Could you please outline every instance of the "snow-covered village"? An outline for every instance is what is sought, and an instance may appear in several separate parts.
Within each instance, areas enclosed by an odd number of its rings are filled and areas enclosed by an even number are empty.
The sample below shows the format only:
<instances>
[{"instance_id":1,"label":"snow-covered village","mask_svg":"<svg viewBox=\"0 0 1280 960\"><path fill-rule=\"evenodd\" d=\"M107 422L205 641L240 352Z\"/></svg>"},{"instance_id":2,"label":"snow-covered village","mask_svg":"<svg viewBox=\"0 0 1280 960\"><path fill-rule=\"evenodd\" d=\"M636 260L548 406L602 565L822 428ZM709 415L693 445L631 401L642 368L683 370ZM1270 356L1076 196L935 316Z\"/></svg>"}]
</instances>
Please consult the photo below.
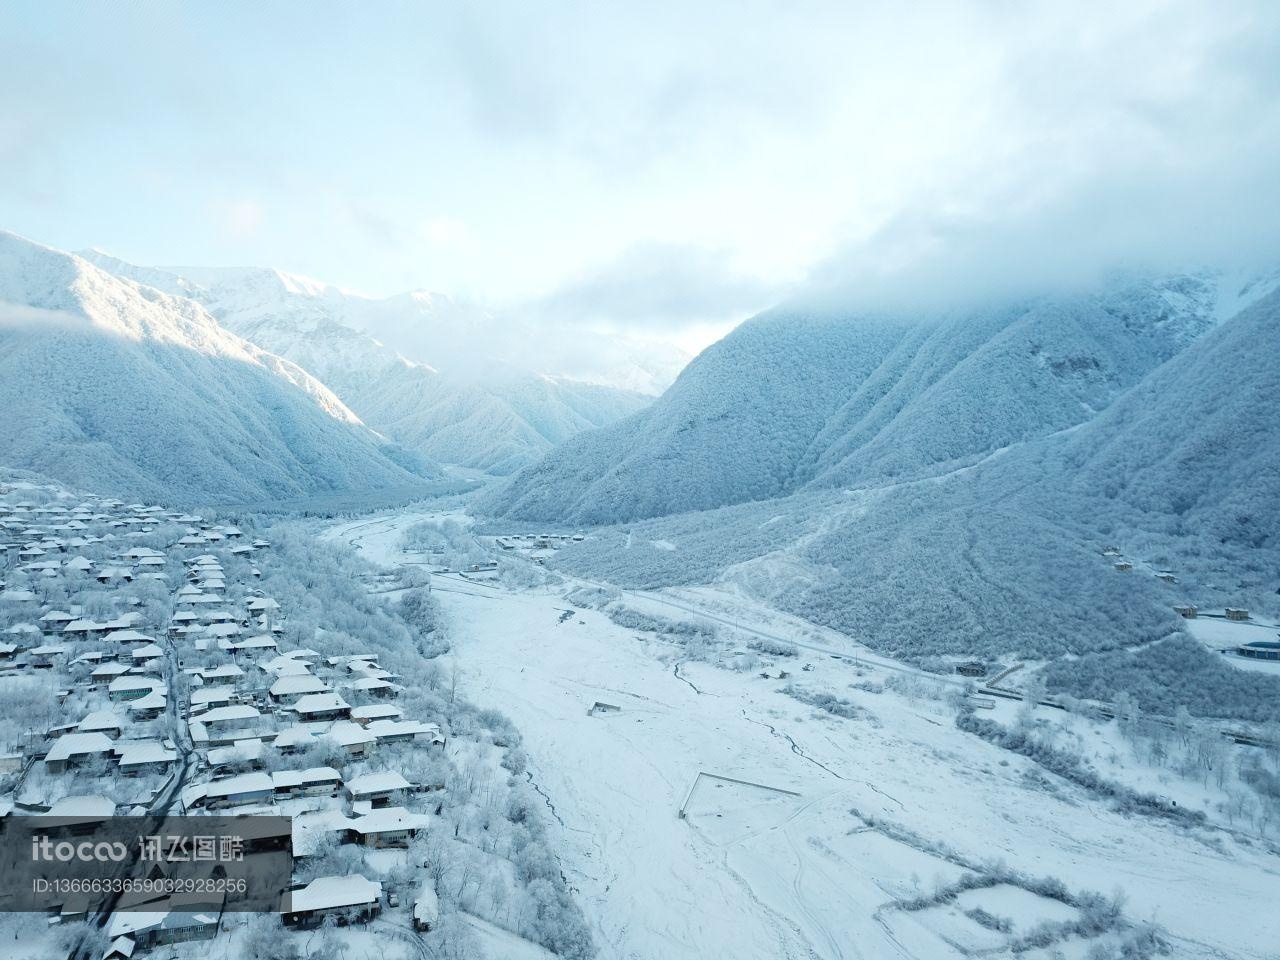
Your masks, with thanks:
<instances>
[{"instance_id":1,"label":"snow-covered village","mask_svg":"<svg viewBox=\"0 0 1280 960\"><path fill-rule=\"evenodd\" d=\"M1277 960L1280 946L1280 7L1271 2L879 3L254 4L128 3L0 5L0 960Z\"/></svg>"}]
</instances>

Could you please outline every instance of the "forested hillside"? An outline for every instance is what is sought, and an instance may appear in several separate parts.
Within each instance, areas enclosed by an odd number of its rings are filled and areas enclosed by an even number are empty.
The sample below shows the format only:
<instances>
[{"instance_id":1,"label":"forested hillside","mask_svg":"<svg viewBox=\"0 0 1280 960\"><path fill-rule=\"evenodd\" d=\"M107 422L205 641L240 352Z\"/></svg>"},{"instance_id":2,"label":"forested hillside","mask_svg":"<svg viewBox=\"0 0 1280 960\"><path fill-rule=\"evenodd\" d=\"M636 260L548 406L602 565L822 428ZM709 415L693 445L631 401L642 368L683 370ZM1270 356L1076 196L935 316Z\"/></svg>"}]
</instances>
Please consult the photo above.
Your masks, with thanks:
<instances>
[{"instance_id":1,"label":"forested hillside","mask_svg":"<svg viewBox=\"0 0 1280 960\"><path fill-rule=\"evenodd\" d=\"M971 470L876 489L802 492L782 499L635 523L600 531L560 559L567 568L639 587L724 580L818 622L837 627L887 653L926 664L938 654L1062 661L1049 676L1060 688L1098 698L1129 688L1146 703L1184 703L1198 711L1258 718L1256 688L1280 692L1280 682L1245 674L1178 635L1183 623L1172 611L1174 604L1241 605L1263 615L1280 613L1280 453L1274 439L1280 416L1280 378L1272 358L1280 354L1280 293L1275 293L1228 321L1162 365L1087 424L1005 451ZM1136 569L1121 573L1101 551L1115 545ZM1147 654L1131 656L1120 652L1154 642ZM1177 583L1158 580L1155 570L1172 570Z\"/></svg>"},{"instance_id":2,"label":"forested hillside","mask_svg":"<svg viewBox=\"0 0 1280 960\"><path fill-rule=\"evenodd\" d=\"M996 451L1086 423L1142 377L1204 334L1229 309L1263 295L1275 282L1251 284L1205 273L1148 280L1117 279L1099 292L934 315L809 315L786 308L758 317L703 353L652 408L611 428L589 433L561 447L485 499L481 507L494 514L523 519L610 523L778 497L810 487L872 487L935 476L978 462Z\"/></svg>"}]
</instances>

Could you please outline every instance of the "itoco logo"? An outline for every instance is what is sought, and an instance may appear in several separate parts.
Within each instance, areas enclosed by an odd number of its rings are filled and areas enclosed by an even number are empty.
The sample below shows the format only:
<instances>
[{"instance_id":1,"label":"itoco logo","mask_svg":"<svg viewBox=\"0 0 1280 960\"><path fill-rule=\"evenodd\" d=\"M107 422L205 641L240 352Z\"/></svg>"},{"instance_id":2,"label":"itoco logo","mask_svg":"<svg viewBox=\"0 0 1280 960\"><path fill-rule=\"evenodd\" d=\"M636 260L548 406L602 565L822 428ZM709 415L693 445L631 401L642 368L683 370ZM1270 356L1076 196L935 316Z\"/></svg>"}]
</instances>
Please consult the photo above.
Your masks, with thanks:
<instances>
[{"instance_id":1,"label":"itoco logo","mask_svg":"<svg viewBox=\"0 0 1280 960\"><path fill-rule=\"evenodd\" d=\"M53 841L46 835L32 835L32 861L85 862L120 862L128 859L128 847L124 843L83 841L78 843L67 841Z\"/></svg>"}]
</instances>

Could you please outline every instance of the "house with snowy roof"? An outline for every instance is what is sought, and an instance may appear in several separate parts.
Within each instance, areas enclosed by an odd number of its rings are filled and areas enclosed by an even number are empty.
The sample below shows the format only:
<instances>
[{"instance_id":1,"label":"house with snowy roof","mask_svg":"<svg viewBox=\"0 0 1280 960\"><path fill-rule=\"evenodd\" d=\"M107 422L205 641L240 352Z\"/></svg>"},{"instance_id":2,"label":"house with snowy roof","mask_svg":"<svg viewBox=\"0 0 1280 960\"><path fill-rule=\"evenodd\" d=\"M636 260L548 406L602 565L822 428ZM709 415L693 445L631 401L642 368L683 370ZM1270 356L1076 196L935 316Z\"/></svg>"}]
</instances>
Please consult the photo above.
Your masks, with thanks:
<instances>
[{"instance_id":1,"label":"house with snowy roof","mask_svg":"<svg viewBox=\"0 0 1280 960\"><path fill-rule=\"evenodd\" d=\"M352 707L338 694L329 692L308 694L299 698L294 704L292 708L303 721L337 720L348 716Z\"/></svg>"},{"instance_id":2,"label":"house with snowy roof","mask_svg":"<svg viewBox=\"0 0 1280 960\"><path fill-rule=\"evenodd\" d=\"M115 815L116 805L114 801L102 795L68 795L55 802L43 816L59 818L61 825L74 833L91 832L108 819Z\"/></svg>"},{"instance_id":3,"label":"house with snowy roof","mask_svg":"<svg viewBox=\"0 0 1280 960\"><path fill-rule=\"evenodd\" d=\"M382 719L369 722L365 727L379 743L387 743L416 741L429 743L434 746L444 746L445 739L437 725L415 720L404 720Z\"/></svg>"},{"instance_id":4,"label":"house with snowy roof","mask_svg":"<svg viewBox=\"0 0 1280 960\"><path fill-rule=\"evenodd\" d=\"M167 708L167 696L163 687L160 687L140 698L128 701L126 709L130 719L138 722L154 719L160 716Z\"/></svg>"},{"instance_id":5,"label":"house with snowy roof","mask_svg":"<svg viewBox=\"0 0 1280 960\"><path fill-rule=\"evenodd\" d=\"M276 799L287 799L308 796L334 796L342 785L342 776L335 768L324 766L297 770L289 770L277 771L271 774Z\"/></svg>"},{"instance_id":6,"label":"house with snowy roof","mask_svg":"<svg viewBox=\"0 0 1280 960\"><path fill-rule=\"evenodd\" d=\"M270 687L269 694L275 702L285 704L296 703L302 696L332 692L329 686L324 680L307 672L288 674L280 677Z\"/></svg>"},{"instance_id":7,"label":"house with snowy roof","mask_svg":"<svg viewBox=\"0 0 1280 960\"><path fill-rule=\"evenodd\" d=\"M103 733L67 733L58 737L44 758L47 769L52 773L62 773L71 767L101 759L110 758L114 752L115 742Z\"/></svg>"},{"instance_id":8,"label":"house with snowy roof","mask_svg":"<svg viewBox=\"0 0 1280 960\"><path fill-rule=\"evenodd\" d=\"M155 691L164 691L165 685L162 681L149 677L126 673L116 677L108 686L108 694L111 701L124 702L142 698Z\"/></svg>"},{"instance_id":9,"label":"house with snowy roof","mask_svg":"<svg viewBox=\"0 0 1280 960\"><path fill-rule=\"evenodd\" d=\"M374 808L390 805L403 800L412 787L408 780L397 771L383 771L361 775L348 779L344 784L344 790L353 802L367 802Z\"/></svg>"},{"instance_id":10,"label":"house with snowy roof","mask_svg":"<svg viewBox=\"0 0 1280 960\"><path fill-rule=\"evenodd\" d=\"M274 794L274 786L270 775L263 772L252 772L188 787L182 791L182 803L188 809L202 807L214 808L245 805L270 801Z\"/></svg>"},{"instance_id":11,"label":"house with snowy roof","mask_svg":"<svg viewBox=\"0 0 1280 960\"><path fill-rule=\"evenodd\" d=\"M329 916L342 923L367 922L381 912L382 884L359 875L317 877L305 886L285 893L281 903L282 921L289 926L306 928L320 925Z\"/></svg>"},{"instance_id":12,"label":"house with snowy roof","mask_svg":"<svg viewBox=\"0 0 1280 960\"><path fill-rule=\"evenodd\" d=\"M431 818L427 815L412 812L401 806L391 806L373 810L348 820L345 831L346 837L350 842L379 848L404 847L420 832L429 826Z\"/></svg>"},{"instance_id":13,"label":"house with snowy roof","mask_svg":"<svg viewBox=\"0 0 1280 960\"><path fill-rule=\"evenodd\" d=\"M135 776L145 772L158 772L164 770L177 759L177 752L158 739L145 739L141 740L118 741L115 748L118 759L118 766L121 773L126 776Z\"/></svg>"},{"instance_id":14,"label":"house with snowy roof","mask_svg":"<svg viewBox=\"0 0 1280 960\"><path fill-rule=\"evenodd\" d=\"M372 703L352 707L350 714L352 720L365 726L376 720L395 720L401 718L403 711L399 706L391 703Z\"/></svg>"},{"instance_id":15,"label":"house with snowy roof","mask_svg":"<svg viewBox=\"0 0 1280 960\"><path fill-rule=\"evenodd\" d=\"M335 721L324 734L325 737L344 749L351 755L357 757L367 755L372 747L376 744L376 737L365 728L349 720Z\"/></svg>"},{"instance_id":16,"label":"house with snowy roof","mask_svg":"<svg viewBox=\"0 0 1280 960\"><path fill-rule=\"evenodd\" d=\"M118 910L111 915L107 933L110 943L107 956L113 951L118 952L129 948L119 944L123 941L132 941L136 948L149 949L166 944L211 939L218 933L221 909L182 910L178 909L166 909L156 911ZM173 900L161 902L172 904ZM130 951L123 956L132 956Z\"/></svg>"},{"instance_id":17,"label":"house with snowy roof","mask_svg":"<svg viewBox=\"0 0 1280 960\"><path fill-rule=\"evenodd\" d=\"M76 726L76 732L89 733L96 732L106 734L118 738L122 733L126 723L125 719L113 710L98 710L88 713Z\"/></svg>"}]
</instances>

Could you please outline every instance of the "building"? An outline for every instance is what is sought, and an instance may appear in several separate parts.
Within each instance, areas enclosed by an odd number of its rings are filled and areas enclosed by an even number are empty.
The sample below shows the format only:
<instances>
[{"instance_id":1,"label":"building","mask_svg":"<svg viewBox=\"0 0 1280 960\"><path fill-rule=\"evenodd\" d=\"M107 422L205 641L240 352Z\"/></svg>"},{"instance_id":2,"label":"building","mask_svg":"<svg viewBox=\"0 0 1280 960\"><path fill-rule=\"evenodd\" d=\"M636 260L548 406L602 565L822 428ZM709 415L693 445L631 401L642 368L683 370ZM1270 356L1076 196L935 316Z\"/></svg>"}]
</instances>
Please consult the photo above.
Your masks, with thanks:
<instances>
[{"instance_id":1,"label":"building","mask_svg":"<svg viewBox=\"0 0 1280 960\"><path fill-rule=\"evenodd\" d=\"M272 746L285 755L296 753L312 745L315 741L315 736L311 730L303 726L293 726L281 730L272 742Z\"/></svg>"},{"instance_id":2,"label":"building","mask_svg":"<svg viewBox=\"0 0 1280 960\"><path fill-rule=\"evenodd\" d=\"M146 772L162 772L177 759L177 752L158 740L120 741L116 746L116 751L119 757L118 767L123 775L134 776Z\"/></svg>"},{"instance_id":3,"label":"building","mask_svg":"<svg viewBox=\"0 0 1280 960\"><path fill-rule=\"evenodd\" d=\"M317 926L330 916L340 923L366 922L381 913L382 884L359 875L318 877L302 888L287 892L281 902L282 922L287 925L306 928Z\"/></svg>"},{"instance_id":4,"label":"building","mask_svg":"<svg viewBox=\"0 0 1280 960\"><path fill-rule=\"evenodd\" d=\"M286 799L307 796L335 796L342 782L342 775L333 767L316 767L302 770L279 771L271 775L276 797L280 799Z\"/></svg>"},{"instance_id":5,"label":"building","mask_svg":"<svg viewBox=\"0 0 1280 960\"><path fill-rule=\"evenodd\" d=\"M156 679L130 674L124 674L111 681L108 687L109 698L113 701L120 702L140 699L149 695L154 691L165 692L165 683Z\"/></svg>"},{"instance_id":6,"label":"building","mask_svg":"<svg viewBox=\"0 0 1280 960\"><path fill-rule=\"evenodd\" d=\"M374 808L388 806L394 801L402 799L406 792L411 789L411 785L403 775L395 771L383 771L354 777L346 782L345 790L353 802L367 802Z\"/></svg>"},{"instance_id":7,"label":"building","mask_svg":"<svg viewBox=\"0 0 1280 960\"><path fill-rule=\"evenodd\" d=\"M350 689L369 696L380 698L392 697L402 689L398 686L383 678L371 676L365 676L349 684Z\"/></svg>"},{"instance_id":8,"label":"building","mask_svg":"<svg viewBox=\"0 0 1280 960\"><path fill-rule=\"evenodd\" d=\"M388 703L378 703L355 706L351 709L350 717L353 721L366 726L371 722L381 720L398 720L402 715L402 711L398 706Z\"/></svg>"},{"instance_id":9,"label":"building","mask_svg":"<svg viewBox=\"0 0 1280 960\"><path fill-rule=\"evenodd\" d=\"M444 746L445 739L437 725L413 720L395 720L388 719L373 721L365 725L366 730L375 737L378 743L419 741L420 742L429 742L434 746Z\"/></svg>"},{"instance_id":10,"label":"building","mask_svg":"<svg viewBox=\"0 0 1280 960\"><path fill-rule=\"evenodd\" d=\"M351 707L342 697L334 693L315 693L303 696L298 699L293 708L301 719L307 721L318 721L343 719L349 716Z\"/></svg>"},{"instance_id":11,"label":"building","mask_svg":"<svg viewBox=\"0 0 1280 960\"><path fill-rule=\"evenodd\" d=\"M373 810L368 813L348 820L345 832L346 839L364 846L380 848L405 847L418 833L430 824L430 816L413 813L402 807L387 807Z\"/></svg>"},{"instance_id":12,"label":"building","mask_svg":"<svg viewBox=\"0 0 1280 960\"><path fill-rule=\"evenodd\" d=\"M1252 659L1267 660L1280 660L1280 641L1254 641L1240 645L1235 649L1238 655Z\"/></svg>"},{"instance_id":13,"label":"building","mask_svg":"<svg viewBox=\"0 0 1280 960\"><path fill-rule=\"evenodd\" d=\"M367 755L372 745L376 744L377 739L374 733L354 722L348 720L335 722L323 736L345 749L350 755L358 757Z\"/></svg>"},{"instance_id":14,"label":"building","mask_svg":"<svg viewBox=\"0 0 1280 960\"><path fill-rule=\"evenodd\" d=\"M85 733L99 732L118 738L122 735L124 727L124 720L116 712L109 710L99 710L88 713L76 726L76 732Z\"/></svg>"},{"instance_id":15,"label":"building","mask_svg":"<svg viewBox=\"0 0 1280 960\"><path fill-rule=\"evenodd\" d=\"M183 805L188 808L203 806L214 808L266 802L274 797L274 784L271 776L261 772L253 772L190 787L183 791L182 798Z\"/></svg>"},{"instance_id":16,"label":"building","mask_svg":"<svg viewBox=\"0 0 1280 960\"><path fill-rule=\"evenodd\" d=\"M1225 613L1226 619L1234 621L1247 621L1250 619L1249 610L1242 608L1226 608Z\"/></svg>"},{"instance_id":17,"label":"building","mask_svg":"<svg viewBox=\"0 0 1280 960\"><path fill-rule=\"evenodd\" d=\"M75 765L112 756L115 748L115 742L103 733L67 733L59 737L46 755L45 762L49 772L60 773Z\"/></svg>"},{"instance_id":18,"label":"building","mask_svg":"<svg viewBox=\"0 0 1280 960\"><path fill-rule=\"evenodd\" d=\"M1195 605L1182 605L1174 606L1174 612L1185 619L1196 619L1198 610Z\"/></svg>"},{"instance_id":19,"label":"building","mask_svg":"<svg viewBox=\"0 0 1280 960\"><path fill-rule=\"evenodd\" d=\"M980 661L970 661L956 665L955 672L961 676L973 678L982 678L986 676L988 672L986 665Z\"/></svg>"},{"instance_id":20,"label":"building","mask_svg":"<svg viewBox=\"0 0 1280 960\"><path fill-rule=\"evenodd\" d=\"M261 715L255 707L245 704L227 704L229 705L215 707L200 714L197 719L208 730L219 730L242 729L253 726L259 721Z\"/></svg>"},{"instance_id":21,"label":"building","mask_svg":"<svg viewBox=\"0 0 1280 960\"><path fill-rule=\"evenodd\" d=\"M330 692L329 686L321 679L309 673L291 673L281 677L273 683L269 691L272 699L277 702L284 703L293 703L303 696Z\"/></svg>"},{"instance_id":22,"label":"building","mask_svg":"<svg viewBox=\"0 0 1280 960\"><path fill-rule=\"evenodd\" d=\"M165 944L214 938L218 930L220 914L217 909L205 911L175 910L155 911L142 911L120 910L111 915L111 923L108 934L113 950L124 950L123 946L116 948L123 941L132 940L136 946L146 949Z\"/></svg>"},{"instance_id":23,"label":"building","mask_svg":"<svg viewBox=\"0 0 1280 960\"><path fill-rule=\"evenodd\" d=\"M27 652L31 666L35 668L47 669L52 667L55 660L62 660L69 651L68 647L61 644L47 644L33 648Z\"/></svg>"},{"instance_id":24,"label":"building","mask_svg":"<svg viewBox=\"0 0 1280 960\"><path fill-rule=\"evenodd\" d=\"M73 833L88 834L100 828L102 823L115 815L116 805L114 801L106 797L97 795L75 795L64 797L53 804L44 816L58 818L60 826Z\"/></svg>"}]
</instances>

